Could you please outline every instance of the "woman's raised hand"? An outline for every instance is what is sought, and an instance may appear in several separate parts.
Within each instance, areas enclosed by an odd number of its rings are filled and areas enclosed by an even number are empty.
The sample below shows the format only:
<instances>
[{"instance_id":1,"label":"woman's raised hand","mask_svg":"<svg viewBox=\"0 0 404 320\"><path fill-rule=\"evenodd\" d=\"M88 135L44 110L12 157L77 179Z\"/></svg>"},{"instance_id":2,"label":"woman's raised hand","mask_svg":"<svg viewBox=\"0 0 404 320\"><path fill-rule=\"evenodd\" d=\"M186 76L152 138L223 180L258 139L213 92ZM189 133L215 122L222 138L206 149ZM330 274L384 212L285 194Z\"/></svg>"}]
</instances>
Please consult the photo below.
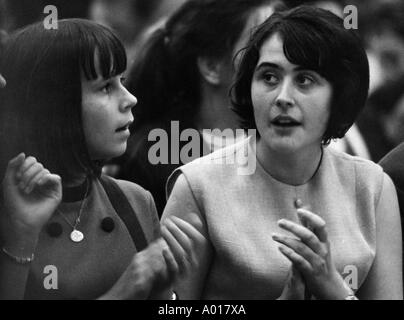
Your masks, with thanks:
<instances>
[{"instance_id":1,"label":"woman's raised hand","mask_svg":"<svg viewBox=\"0 0 404 320\"><path fill-rule=\"evenodd\" d=\"M351 292L338 272L332 260L325 221L317 215L305 209L298 209L297 212L303 226L294 222L282 218L278 223L279 226L293 234L293 236L286 236L278 234L273 234L273 239L282 245L278 248L282 254L291 261L293 266L299 270L309 291L318 299L343 299L348 296Z\"/></svg>"},{"instance_id":2,"label":"woman's raised hand","mask_svg":"<svg viewBox=\"0 0 404 320\"><path fill-rule=\"evenodd\" d=\"M282 292L280 296L277 300L304 300L305 298L305 285L303 279L299 270L293 265L292 265L291 269L290 269L286 283Z\"/></svg>"},{"instance_id":3,"label":"woman's raised hand","mask_svg":"<svg viewBox=\"0 0 404 320\"><path fill-rule=\"evenodd\" d=\"M27 157L22 153L16 157L9 161L2 184L4 196L4 205L6 216L4 217L7 228L12 228L7 232L12 232L14 237L20 235L29 234L36 235L40 232L60 203L62 198L62 192L61 179L58 175L52 174L40 163L33 157Z\"/></svg>"}]
</instances>

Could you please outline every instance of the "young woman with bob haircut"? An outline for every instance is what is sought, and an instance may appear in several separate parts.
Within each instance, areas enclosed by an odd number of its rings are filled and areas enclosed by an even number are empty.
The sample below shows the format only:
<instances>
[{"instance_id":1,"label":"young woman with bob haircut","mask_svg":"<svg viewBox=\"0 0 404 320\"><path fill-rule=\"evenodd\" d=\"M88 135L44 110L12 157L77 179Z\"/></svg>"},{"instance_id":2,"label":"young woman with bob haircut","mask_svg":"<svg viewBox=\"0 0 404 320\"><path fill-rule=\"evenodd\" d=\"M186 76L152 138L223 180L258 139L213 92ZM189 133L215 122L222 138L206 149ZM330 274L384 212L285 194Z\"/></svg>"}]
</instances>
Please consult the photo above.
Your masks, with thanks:
<instances>
[{"instance_id":1,"label":"young woman with bob haircut","mask_svg":"<svg viewBox=\"0 0 404 320\"><path fill-rule=\"evenodd\" d=\"M232 94L234 110L242 119L242 127L257 129L257 141L250 139L181 167L173 173L168 182L169 199L163 215L162 224L172 229L172 217L176 216L193 224L201 233L196 242L197 259L191 273L179 282L177 289L181 298L226 299L358 299L402 299L401 248L401 232L396 192L391 180L380 167L372 162L326 148L331 139L342 138L364 106L368 92L369 74L367 57L359 39L352 30L344 29L342 19L325 10L303 6L285 12L275 13L255 31L243 53ZM226 159L247 150L249 157L256 160L256 171L249 175L239 175L238 164L229 164Z\"/></svg>"},{"instance_id":2,"label":"young woman with bob haircut","mask_svg":"<svg viewBox=\"0 0 404 320\"><path fill-rule=\"evenodd\" d=\"M188 249L187 244L175 240L183 227L190 229L190 225L180 221L171 238L166 241L161 238L159 224L151 194L135 184L101 176L101 167L104 160L121 155L125 151L129 132L128 127L133 120L131 110L138 101L121 83L126 66L126 55L122 44L110 30L93 22L77 19L59 20L57 30L46 30L41 23L28 26L12 35L4 48L0 69L7 80L7 86L0 91L1 109L0 170L3 181L1 190L0 225L0 299L126 299L171 298L170 286L179 272L184 271L184 254Z\"/></svg>"}]
</instances>

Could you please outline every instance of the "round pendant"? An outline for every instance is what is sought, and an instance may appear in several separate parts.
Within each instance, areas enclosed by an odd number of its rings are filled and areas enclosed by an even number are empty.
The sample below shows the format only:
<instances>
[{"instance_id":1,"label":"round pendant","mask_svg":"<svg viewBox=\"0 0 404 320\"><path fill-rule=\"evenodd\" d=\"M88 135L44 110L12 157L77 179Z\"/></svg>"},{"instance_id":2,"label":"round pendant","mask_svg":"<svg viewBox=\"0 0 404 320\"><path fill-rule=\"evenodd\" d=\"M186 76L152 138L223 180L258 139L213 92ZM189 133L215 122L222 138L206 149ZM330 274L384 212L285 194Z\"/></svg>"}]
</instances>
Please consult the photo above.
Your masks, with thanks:
<instances>
[{"instance_id":1,"label":"round pendant","mask_svg":"<svg viewBox=\"0 0 404 320\"><path fill-rule=\"evenodd\" d=\"M70 237L70 238L72 241L77 243L82 241L84 238L84 234L80 231L75 229L71 232Z\"/></svg>"},{"instance_id":2,"label":"round pendant","mask_svg":"<svg viewBox=\"0 0 404 320\"><path fill-rule=\"evenodd\" d=\"M303 207L303 203L301 199L297 198L299 199L295 199L294 204L295 208L298 209Z\"/></svg>"}]
</instances>

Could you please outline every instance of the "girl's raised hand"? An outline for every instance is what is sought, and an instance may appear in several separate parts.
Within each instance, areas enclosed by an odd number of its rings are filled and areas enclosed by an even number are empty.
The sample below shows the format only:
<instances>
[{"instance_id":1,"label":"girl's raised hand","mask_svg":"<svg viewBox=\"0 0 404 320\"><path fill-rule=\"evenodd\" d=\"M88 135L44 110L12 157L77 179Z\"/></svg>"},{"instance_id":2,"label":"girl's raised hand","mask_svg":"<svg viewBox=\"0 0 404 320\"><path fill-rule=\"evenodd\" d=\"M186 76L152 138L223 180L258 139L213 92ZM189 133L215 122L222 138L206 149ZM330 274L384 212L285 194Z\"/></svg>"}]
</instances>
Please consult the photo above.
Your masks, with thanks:
<instances>
[{"instance_id":1,"label":"girl's raised hand","mask_svg":"<svg viewBox=\"0 0 404 320\"><path fill-rule=\"evenodd\" d=\"M22 153L16 157L9 161L2 184L3 188L4 203L6 224L14 236L21 234L38 234L49 219L60 203L62 198L62 192L61 179L58 175L52 174L40 163L33 157L27 157Z\"/></svg>"},{"instance_id":2,"label":"girl's raised hand","mask_svg":"<svg viewBox=\"0 0 404 320\"><path fill-rule=\"evenodd\" d=\"M332 260L325 221L320 217L312 212L299 208L297 212L303 226L291 221L282 218L278 223L279 226L293 234L294 237L277 234L273 234L273 239L282 245L278 248L282 254L291 261L293 266L297 268L301 273L304 279L305 284L312 294L318 299L343 299L352 293L345 283L342 277L338 272Z\"/></svg>"},{"instance_id":3,"label":"girl's raised hand","mask_svg":"<svg viewBox=\"0 0 404 320\"><path fill-rule=\"evenodd\" d=\"M168 246L164 239L160 238L153 242L145 249L135 254L131 262L120 278L110 290L106 294L99 298L101 300L133 300L156 299L169 299L169 296L164 296L165 291L169 293L179 271L179 267Z\"/></svg>"}]
</instances>

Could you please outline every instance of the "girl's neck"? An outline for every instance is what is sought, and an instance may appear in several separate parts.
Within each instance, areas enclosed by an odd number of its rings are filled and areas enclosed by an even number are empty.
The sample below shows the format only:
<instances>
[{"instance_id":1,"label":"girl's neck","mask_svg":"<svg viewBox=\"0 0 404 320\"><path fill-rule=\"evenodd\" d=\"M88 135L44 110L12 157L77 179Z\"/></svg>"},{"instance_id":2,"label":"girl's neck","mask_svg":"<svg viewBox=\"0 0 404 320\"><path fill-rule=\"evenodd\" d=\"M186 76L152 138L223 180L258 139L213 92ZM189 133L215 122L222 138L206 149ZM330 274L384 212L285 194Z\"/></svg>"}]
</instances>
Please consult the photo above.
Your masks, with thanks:
<instances>
[{"instance_id":1,"label":"girl's neck","mask_svg":"<svg viewBox=\"0 0 404 320\"><path fill-rule=\"evenodd\" d=\"M286 184L297 186L307 183L316 173L320 165L322 158L322 146L318 145L300 150L282 153L272 150L266 146L264 141L261 139L257 141L256 153L258 160L262 166L273 178Z\"/></svg>"},{"instance_id":2,"label":"girl's neck","mask_svg":"<svg viewBox=\"0 0 404 320\"><path fill-rule=\"evenodd\" d=\"M73 177L69 180L64 183L63 182L63 187L66 188L72 188L80 186L84 184L87 178L87 175L84 173L80 174L79 174Z\"/></svg>"}]
</instances>

